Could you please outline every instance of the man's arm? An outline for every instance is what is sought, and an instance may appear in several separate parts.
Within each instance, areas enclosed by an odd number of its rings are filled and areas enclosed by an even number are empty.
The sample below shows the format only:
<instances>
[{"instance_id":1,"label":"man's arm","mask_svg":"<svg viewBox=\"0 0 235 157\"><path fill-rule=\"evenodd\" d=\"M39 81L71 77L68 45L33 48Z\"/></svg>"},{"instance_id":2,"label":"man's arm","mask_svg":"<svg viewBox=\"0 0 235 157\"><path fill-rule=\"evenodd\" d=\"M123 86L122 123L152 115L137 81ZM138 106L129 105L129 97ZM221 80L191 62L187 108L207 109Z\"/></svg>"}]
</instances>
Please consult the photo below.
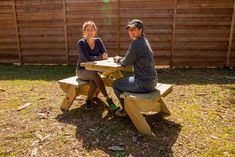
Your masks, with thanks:
<instances>
[{"instance_id":1,"label":"man's arm","mask_svg":"<svg viewBox=\"0 0 235 157\"><path fill-rule=\"evenodd\" d=\"M121 58L117 58L117 63L121 64L122 66L126 66L133 65L136 61L136 53L135 42L133 41L130 45L128 50L125 56Z\"/></svg>"}]
</instances>

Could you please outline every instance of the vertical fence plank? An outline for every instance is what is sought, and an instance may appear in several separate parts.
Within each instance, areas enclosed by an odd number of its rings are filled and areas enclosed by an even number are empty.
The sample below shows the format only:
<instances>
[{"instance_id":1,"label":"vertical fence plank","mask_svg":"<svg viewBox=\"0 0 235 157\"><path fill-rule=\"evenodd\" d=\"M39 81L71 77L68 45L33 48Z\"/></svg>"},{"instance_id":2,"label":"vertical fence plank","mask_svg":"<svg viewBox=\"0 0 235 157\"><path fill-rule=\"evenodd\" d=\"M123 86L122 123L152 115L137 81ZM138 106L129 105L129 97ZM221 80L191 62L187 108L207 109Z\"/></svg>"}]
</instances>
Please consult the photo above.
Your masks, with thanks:
<instances>
[{"instance_id":1,"label":"vertical fence plank","mask_svg":"<svg viewBox=\"0 0 235 157\"><path fill-rule=\"evenodd\" d=\"M229 66L230 61L230 57L232 45L233 37L234 28L235 16L235 0L233 2L233 11L231 23L230 33L229 40L228 48L227 53L226 62L226 66Z\"/></svg>"},{"instance_id":2,"label":"vertical fence plank","mask_svg":"<svg viewBox=\"0 0 235 157\"><path fill-rule=\"evenodd\" d=\"M118 11L117 14L117 50L118 50L117 54L120 55L120 0L117 0Z\"/></svg>"},{"instance_id":3,"label":"vertical fence plank","mask_svg":"<svg viewBox=\"0 0 235 157\"><path fill-rule=\"evenodd\" d=\"M12 0L12 4L14 15L15 25L17 40L17 46L19 58L19 63L22 64L23 64L22 58L21 45L20 41L19 30L17 16L16 9L15 0Z\"/></svg>"},{"instance_id":4,"label":"vertical fence plank","mask_svg":"<svg viewBox=\"0 0 235 157\"><path fill-rule=\"evenodd\" d=\"M70 63L69 57L68 42L68 38L67 23L67 19L66 14L67 16L66 8L66 4L65 0L63 0L63 7L64 21L64 31L65 45L65 49L67 61L67 65L71 64Z\"/></svg>"},{"instance_id":5,"label":"vertical fence plank","mask_svg":"<svg viewBox=\"0 0 235 157\"><path fill-rule=\"evenodd\" d=\"M171 60L173 60L173 56L175 48L175 36L176 22L177 7L177 0L174 0L174 7L173 16L172 31L171 49L170 60L170 67L174 66L173 65L173 61Z\"/></svg>"}]
</instances>

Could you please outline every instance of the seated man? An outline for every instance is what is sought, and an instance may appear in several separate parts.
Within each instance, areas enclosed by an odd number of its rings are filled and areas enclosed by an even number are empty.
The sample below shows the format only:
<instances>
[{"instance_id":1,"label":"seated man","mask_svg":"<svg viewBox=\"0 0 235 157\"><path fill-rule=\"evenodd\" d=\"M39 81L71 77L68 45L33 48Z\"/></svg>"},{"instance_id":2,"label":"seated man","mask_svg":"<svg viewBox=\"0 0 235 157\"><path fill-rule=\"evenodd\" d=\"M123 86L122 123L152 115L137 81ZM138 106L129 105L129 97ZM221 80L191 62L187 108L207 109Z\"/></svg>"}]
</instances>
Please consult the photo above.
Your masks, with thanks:
<instances>
[{"instance_id":1,"label":"seated man","mask_svg":"<svg viewBox=\"0 0 235 157\"><path fill-rule=\"evenodd\" d=\"M122 109L117 110L116 113L119 116L125 116L127 115L124 109L124 99L120 98L121 93L125 92L142 93L150 92L154 90L155 90L155 86L157 85L157 72L154 66L155 64L154 58L152 50L148 41L144 36L143 27L143 22L139 20L135 19L133 19L126 27L127 30L132 41L129 46L129 48L125 56L124 57L116 56L114 58L114 62L115 62L122 65L122 66L126 66L133 65L134 73L134 75L132 76L125 77L114 81L113 84L113 89L119 101L122 106Z\"/></svg>"}]
</instances>

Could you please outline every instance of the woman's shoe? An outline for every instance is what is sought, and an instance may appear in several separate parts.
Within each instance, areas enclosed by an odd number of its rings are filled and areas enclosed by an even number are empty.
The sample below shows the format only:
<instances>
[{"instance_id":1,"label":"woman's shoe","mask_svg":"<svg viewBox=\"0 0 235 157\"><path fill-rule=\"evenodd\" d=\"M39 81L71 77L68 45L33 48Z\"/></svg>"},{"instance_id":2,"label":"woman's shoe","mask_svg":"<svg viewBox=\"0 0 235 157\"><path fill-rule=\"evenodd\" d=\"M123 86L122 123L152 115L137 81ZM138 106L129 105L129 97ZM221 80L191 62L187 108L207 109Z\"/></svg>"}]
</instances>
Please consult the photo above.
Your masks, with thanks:
<instances>
[{"instance_id":1,"label":"woman's shoe","mask_svg":"<svg viewBox=\"0 0 235 157\"><path fill-rule=\"evenodd\" d=\"M85 108L88 112L89 111L93 109L93 105L91 100L86 100L86 104Z\"/></svg>"},{"instance_id":2,"label":"woman's shoe","mask_svg":"<svg viewBox=\"0 0 235 157\"><path fill-rule=\"evenodd\" d=\"M123 109L118 109L115 113L117 116L122 117L126 117L127 115L126 111Z\"/></svg>"},{"instance_id":3,"label":"woman's shoe","mask_svg":"<svg viewBox=\"0 0 235 157\"><path fill-rule=\"evenodd\" d=\"M101 99L97 97L93 97L92 100L94 102L97 104L101 103L103 101Z\"/></svg>"},{"instance_id":4,"label":"woman's shoe","mask_svg":"<svg viewBox=\"0 0 235 157\"><path fill-rule=\"evenodd\" d=\"M116 110L117 108L117 107L113 101L112 98L107 98L106 101L108 104L111 110Z\"/></svg>"}]
</instances>

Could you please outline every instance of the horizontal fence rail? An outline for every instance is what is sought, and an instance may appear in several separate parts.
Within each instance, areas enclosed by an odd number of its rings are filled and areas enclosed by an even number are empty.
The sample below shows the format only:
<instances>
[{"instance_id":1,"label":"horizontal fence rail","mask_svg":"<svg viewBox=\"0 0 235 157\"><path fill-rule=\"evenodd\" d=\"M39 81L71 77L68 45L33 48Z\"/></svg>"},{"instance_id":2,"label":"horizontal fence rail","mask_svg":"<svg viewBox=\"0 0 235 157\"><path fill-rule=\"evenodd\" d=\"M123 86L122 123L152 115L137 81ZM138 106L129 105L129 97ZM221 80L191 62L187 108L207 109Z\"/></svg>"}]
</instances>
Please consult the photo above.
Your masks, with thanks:
<instances>
[{"instance_id":1,"label":"horizontal fence rail","mask_svg":"<svg viewBox=\"0 0 235 157\"><path fill-rule=\"evenodd\" d=\"M78 56L76 49L76 43L81 37L82 32L81 28L84 21L92 20L97 24L98 30L98 36L101 37L110 56L120 55L124 55L127 51L130 40L127 32L124 26L132 19L137 18L143 21L145 34L150 43L154 53L156 65L164 65L174 67L221 67L226 66L231 67L235 67L235 43L234 38L235 6L233 0L31 0L0 0L0 63L18 63L23 64L27 63L38 64L75 64Z\"/></svg>"}]
</instances>

